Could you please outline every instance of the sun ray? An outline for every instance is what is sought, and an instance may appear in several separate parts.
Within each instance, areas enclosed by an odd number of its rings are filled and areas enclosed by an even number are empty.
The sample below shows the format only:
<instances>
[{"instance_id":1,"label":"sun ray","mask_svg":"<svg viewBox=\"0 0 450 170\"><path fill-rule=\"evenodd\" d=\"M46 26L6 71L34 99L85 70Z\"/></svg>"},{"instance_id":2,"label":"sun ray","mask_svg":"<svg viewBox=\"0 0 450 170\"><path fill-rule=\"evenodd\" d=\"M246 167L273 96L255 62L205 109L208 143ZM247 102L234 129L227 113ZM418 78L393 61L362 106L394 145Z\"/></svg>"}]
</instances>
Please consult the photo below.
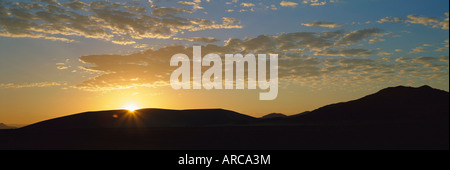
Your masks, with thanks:
<instances>
[{"instance_id":1,"label":"sun ray","mask_svg":"<svg viewBox=\"0 0 450 170\"><path fill-rule=\"evenodd\" d=\"M134 112L139 109L141 108L136 104L132 103L128 103L130 104L127 104L122 108L129 111L130 112Z\"/></svg>"}]
</instances>

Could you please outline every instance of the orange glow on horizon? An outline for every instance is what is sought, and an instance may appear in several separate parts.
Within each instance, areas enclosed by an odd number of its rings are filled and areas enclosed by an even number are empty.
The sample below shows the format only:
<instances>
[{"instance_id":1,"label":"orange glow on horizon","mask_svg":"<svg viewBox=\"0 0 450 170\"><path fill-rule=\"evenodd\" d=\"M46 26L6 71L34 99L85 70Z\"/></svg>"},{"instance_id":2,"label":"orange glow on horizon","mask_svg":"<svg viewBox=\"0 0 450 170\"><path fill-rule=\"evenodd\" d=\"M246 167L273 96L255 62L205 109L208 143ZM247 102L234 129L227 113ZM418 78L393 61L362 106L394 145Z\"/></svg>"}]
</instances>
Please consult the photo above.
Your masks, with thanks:
<instances>
[{"instance_id":1,"label":"orange glow on horizon","mask_svg":"<svg viewBox=\"0 0 450 170\"><path fill-rule=\"evenodd\" d=\"M138 106L138 105L134 103L130 103L128 104L127 104L122 108L129 111L130 112L134 112L139 109L142 108Z\"/></svg>"}]
</instances>

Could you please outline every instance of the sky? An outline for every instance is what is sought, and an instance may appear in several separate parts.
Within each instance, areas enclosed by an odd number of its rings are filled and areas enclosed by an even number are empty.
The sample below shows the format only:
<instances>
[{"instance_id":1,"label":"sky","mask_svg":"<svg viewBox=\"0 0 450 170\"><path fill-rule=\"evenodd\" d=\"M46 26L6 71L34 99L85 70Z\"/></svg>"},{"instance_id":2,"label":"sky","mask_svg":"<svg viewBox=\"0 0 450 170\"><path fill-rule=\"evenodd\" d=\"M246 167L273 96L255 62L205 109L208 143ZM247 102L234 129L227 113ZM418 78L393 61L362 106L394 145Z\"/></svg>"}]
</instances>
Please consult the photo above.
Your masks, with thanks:
<instances>
[{"instance_id":1,"label":"sky","mask_svg":"<svg viewBox=\"0 0 450 170\"><path fill-rule=\"evenodd\" d=\"M189 109L224 108L257 117L276 112L290 115L312 110L333 103L353 100L392 86L419 86L426 85L449 91L449 0L291 0L287 1L277 0L133 0L124 1L112 0L0 0L0 108L0 122L8 124L29 124L52 118L88 111L121 109L128 105L136 105L142 108ZM202 47L202 53L233 54L279 54L279 90L277 99L269 101L258 101L259 90L174 90L170 85L170 75L175 68L170 66L170 59L174 54L181 53L191 56L194 44Z\"/></svg>"}]
</instances>

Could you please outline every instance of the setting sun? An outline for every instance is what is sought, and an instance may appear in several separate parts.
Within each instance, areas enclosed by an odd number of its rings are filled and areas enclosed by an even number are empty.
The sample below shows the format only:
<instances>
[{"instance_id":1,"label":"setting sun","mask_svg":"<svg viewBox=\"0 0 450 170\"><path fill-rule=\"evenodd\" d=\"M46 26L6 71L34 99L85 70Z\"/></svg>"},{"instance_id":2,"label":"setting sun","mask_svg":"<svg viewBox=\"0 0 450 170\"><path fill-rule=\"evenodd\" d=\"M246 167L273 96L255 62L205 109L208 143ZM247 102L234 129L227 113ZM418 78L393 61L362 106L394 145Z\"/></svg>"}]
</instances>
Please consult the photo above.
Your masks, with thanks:
<instances>
[{"instance_id":1,"label":"setting sun","mask_svg":"<svg viewBox=\"0 0 450 170\"><path fill-rule=\"evenodd\" d=\"M122 108L131 112L133 112L141 108L137 105L135 104L128 104L126 105Z\"/></svg>"}]
</instances>

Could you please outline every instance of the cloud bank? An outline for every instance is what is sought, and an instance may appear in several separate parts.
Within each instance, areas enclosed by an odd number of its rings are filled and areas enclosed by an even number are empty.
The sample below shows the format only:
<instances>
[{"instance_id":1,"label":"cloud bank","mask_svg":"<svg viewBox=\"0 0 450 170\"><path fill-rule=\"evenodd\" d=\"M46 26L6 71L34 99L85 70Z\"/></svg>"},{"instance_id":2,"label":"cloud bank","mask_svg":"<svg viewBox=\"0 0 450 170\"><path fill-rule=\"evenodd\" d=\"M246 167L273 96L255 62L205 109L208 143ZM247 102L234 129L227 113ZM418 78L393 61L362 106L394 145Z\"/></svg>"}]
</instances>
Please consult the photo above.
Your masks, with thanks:
<instances>
[{"instance_id":1,"label":"cloud bank","mask_svg":"<svg viewBox=\"0 0 450 170\"><path fill-rule=\"evenodd\" d=\"M136 40L147 38L162 39L168 39L187 32L216 29L229 29L242 28L240 21L229 17L224 17L220 20L216 20L188 17L198 9L202 9L197 4L181 3L179 7L173 6L170 7L158 6L156 1L128 2L94 1L85 2L76 0L62 1L64 0L39 0L36 2L17 2L9 1L0 1L0 36L8 37L42 38L56 41L71 42L75 41L71 37L91 38L104 40L123 45L134 44ZM189 4L195 6L190 8Z\"/></svg>"},{"instance_id":2,"label":"cloud bank","mask_svg":"<svg viewBox=\"0 0 450 170\"><path fill-rule=\"evenodd\" d=\"M202 56L211 53L219 54L223 58L224 54L273 53L279 54L279 77L281 81L296 83L305 86L313 87L319 84L325 85L336 84L354 84L371 82L373 83L395 81L393 80L404 81L422 80L445 81L448 77L448 56L432 57L421 57L397 58L385 57L393 54L379 49L367 49L357 44L370 44L372 39L386 35L383 30L375 28L369 28L353 31L340 30L336 31L282 33L275 35L260 35L255 37L235 38L228 39L224 45L208 44L202 46ZM170 58L176 54L181 53L192 57L192 48L179 45L171 45L155 49L151 49L127 55L89 55L78 58L87 65L83 69L101 73L101 74L72 87L90 91L103 91L142 87L154 88L164 86L169 86L170 74L177 68L170 67ZM193 41L202 41L197 38L188 38L180 40ZM203 72L209 68L202 68Z\"/></svg>"}]
</instances>

